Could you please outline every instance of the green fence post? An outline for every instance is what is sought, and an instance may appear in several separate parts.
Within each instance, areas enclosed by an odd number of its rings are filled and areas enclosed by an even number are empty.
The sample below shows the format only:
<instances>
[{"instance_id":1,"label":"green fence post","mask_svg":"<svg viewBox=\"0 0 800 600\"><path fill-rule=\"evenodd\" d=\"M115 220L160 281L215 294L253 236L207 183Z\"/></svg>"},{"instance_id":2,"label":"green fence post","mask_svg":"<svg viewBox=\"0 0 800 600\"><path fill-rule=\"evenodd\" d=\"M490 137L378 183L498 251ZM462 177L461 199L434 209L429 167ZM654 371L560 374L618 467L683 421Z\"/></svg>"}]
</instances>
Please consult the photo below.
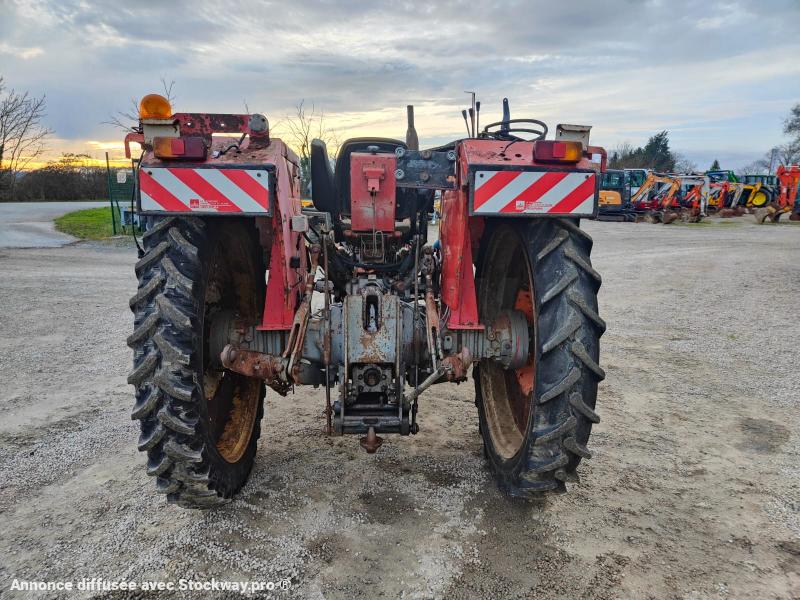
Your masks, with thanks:
<instances>
[{"instance_id":1,"label":"green fence post","mask_svg":"<svg viewBox=\"0 0 800 600\"><path fill-rule=\"evenodd\" d=\"M107 151L105 155L107 167L107 181L112 223L112 234L115 235L117 234L116 220L114 212L114 208L110 169L109 156Z\"/></svg>"}]
</instances>

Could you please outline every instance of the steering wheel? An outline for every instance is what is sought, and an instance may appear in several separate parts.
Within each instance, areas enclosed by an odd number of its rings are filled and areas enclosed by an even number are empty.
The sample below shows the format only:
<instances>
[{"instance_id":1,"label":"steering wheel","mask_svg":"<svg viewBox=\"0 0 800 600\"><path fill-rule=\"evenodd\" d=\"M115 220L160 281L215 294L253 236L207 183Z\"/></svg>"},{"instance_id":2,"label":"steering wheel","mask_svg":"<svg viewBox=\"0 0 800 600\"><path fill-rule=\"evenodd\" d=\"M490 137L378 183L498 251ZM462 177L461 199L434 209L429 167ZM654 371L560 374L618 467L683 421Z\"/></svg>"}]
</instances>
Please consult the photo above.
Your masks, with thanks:
<instances>
[{"instance_id":1,"label":"steering wheel","mask_svg":"<svg viewBox=\"0 0 800 600\"><path fill-rule=\"evenodd\" d=\"M499 140L518 141L535 141L545 139L548 129L547 125L543 122L535 119L513 119L492 123L486 126L481 134L481 137L487 137ZM534 137L526 138L511 134L512 132L534 134ZM515 126L511 124L528 124L537 126L537 129Z\"/></svg>"}]
</instances>

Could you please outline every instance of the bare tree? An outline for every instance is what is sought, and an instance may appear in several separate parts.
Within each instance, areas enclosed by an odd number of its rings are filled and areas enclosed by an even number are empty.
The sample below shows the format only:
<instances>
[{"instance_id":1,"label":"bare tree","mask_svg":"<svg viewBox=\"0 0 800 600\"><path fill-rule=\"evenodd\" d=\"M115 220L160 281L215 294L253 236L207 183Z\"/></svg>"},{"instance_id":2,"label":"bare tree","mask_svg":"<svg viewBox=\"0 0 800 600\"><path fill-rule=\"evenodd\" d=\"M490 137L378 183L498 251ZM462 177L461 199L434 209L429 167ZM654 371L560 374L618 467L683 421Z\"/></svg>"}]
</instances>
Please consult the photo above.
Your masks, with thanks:
<instances>
[{"instance_id":1,"label":"bare tree","mask_svg":"<svg viewBox=\"0 0 800 600\"><path fill-rule=\"evenodd\" d=\"M789 114L784 123L784 133L793 137L793 143L800 145L800 102L791 108Z\"/></svg>"},{"instance_id":2,"label":"bare tree","mask_svg":"<svg viewBox=\"0 0 800 600\"><path fill-rule=\"evenodd\" d=\"M676 152L672 154L674 154L675 160L675 169L674 169L676 173L683 173L687 174L696 172L698 171L698 167L696 163L680 153Z\"/></svg>"},{"instance_id":3,"label":"bare tree","mask_svg":"<svg viewBox=\"0 0 800 600\"><path fill-rule=\"evenodd\" d=\"M337 154L340 143L337 133L334 129L328 127L323 110L317 110L314 104L308 110L303 99L296 107L295 114L286 117L274 125L272 129L285 131L288 145L294 149L300 157L301 175L301 191L302 195L308 195L310 180L310 144L313 139L319 139L325 142L328 147L329 155L333 158Z\"/></svg>"},{"instance_id":4,"label":"bare tree","mask_svg":"<svg viewBox=\"0 0 800 600\"><path fill-rule=\"evenodd\" d=\"M774 173L775 169L780 165L788 165L800 163L800 141L796 141L774 147L761 158L739 169L738 173L742 175L753 174L765 174Z\"/></svg>"},{"instance_id":5,"label":"bare tree","mask_svg":"<svg viewBox=\"0 0 800 600\"><path fill-rule=\"evenodd\" d=\"M108 120L101 122L104 124L111 125L127 132L135 130L138 126L139 120L139 101L135 98L131 98L127 109L120 110L111 115ZM169 83L163 76L160 80L162 87L162 95L167 99L174 110L176 98L174 94L175 81L170 79Z\"/></svg>"},{"instance_id":6,"label":"bare tree","mask_svg":"<svg viewBox=\"0 0 800 600\"><path fill-rule=\"evenodd\" d=\"M743 167L738 171L742 174L756 174L773 173L778 166L796 164L800 163L800 102L791 108L789 114L784 122L784 133L792 138L789 142L772 148L761 158Z\"/></svg>"},{"instance_id":7,"label":"bare tree","mask_svg":"<svg viewBox=\"0 0 800 600\"><path fill-rule=\"evenodd\" d=\"M42 155L46 148L45 144L47 136L53 132L43 124L46 105L45 96L35 97L28 92L17 92L13 89L6 89L3 78L0 76L0 199L14 199L17 180L20 173L34 160Z\"/></svg>"}]
</instances>

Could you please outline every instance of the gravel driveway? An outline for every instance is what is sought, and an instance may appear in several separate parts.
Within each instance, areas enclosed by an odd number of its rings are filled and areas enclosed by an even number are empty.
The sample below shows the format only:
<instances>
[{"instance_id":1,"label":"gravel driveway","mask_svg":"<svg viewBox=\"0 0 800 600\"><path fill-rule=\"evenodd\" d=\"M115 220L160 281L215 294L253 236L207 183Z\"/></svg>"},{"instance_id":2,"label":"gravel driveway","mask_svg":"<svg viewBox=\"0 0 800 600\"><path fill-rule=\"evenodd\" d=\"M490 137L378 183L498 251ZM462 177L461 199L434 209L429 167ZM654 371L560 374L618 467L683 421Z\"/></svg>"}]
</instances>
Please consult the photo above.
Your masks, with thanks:
<instances>
[{"instance_id":1,"label":"gravel driveway","mask_svg":"<svg viewBox=\"0 0 800 600\"><path fill-rule=\"evenodd\" d=\"M85 243L62 248L0 251L0 410L0 597L51 597L53 593L28 594L8 591L13 579L79 581L83 578L138 581L290 580L290 590L271 592L277 598L753 598L799 598L800 594L800 372L798 365L800 277L800 226L757 226L746 218L704 226L586 223L595 240L594 265L605 277L599 304L609 326L601 348L607 379L601 384L598 406L602 419L589 443L595 457L580 466L581 481L567 493L532 504L509 500L496 490L483 464L471 383L437 386L421 398L419 436L389 437L376 455L365 455L355 438L323 437L323 392L302 389L284 399L269 393L255 473L238 500L215 512L189 512L166 504L155 492L136 447L138 432L129 415L133 389L125 381L132 357L124 342L132 327L126 301L135 289L132 249ZM82 592L77 597L149 597L145 592ZM174 591L157 597L200 597L199 593Z\"/></svg>"}]
</instances>

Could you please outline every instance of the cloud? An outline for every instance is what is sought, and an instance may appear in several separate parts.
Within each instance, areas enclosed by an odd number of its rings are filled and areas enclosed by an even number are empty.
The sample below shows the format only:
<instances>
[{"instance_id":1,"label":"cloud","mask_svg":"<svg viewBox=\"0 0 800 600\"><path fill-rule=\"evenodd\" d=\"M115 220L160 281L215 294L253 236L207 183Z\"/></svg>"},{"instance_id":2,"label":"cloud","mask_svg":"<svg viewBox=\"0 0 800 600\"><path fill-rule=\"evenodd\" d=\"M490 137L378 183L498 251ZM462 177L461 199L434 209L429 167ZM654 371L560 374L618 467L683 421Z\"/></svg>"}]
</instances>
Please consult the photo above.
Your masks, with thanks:
<instances>
[{"instance_id":1,"label":"cloud","mask_svg":"<svg viewBox=\"0 0 800 600\"><path fill-rule=\"evenodd\" d=\"M500 99L509 96L515 116L537 116L551 123L587 120L594 125L595 140L610 145L626 139L641 144L651 133L667 127L685 149L724 148L756 156L781 139L781 119L800 95L795 58L799 52L795 31L800 11L795 0L672 0L668 2L624 0L553 2L549 0L467 1L380 0L228 2L205 0L125 4L106 0L7 1L0 27L2 74L13 87L47 94L50 123L60 136L86 148L86 140L112 140L118 133L101 124L113 110L127 107L130 99L160 89L160 78L175 79L178 110L235 112L246 103L277 121L302 100L322 108L344 137L351 134L403 135L405 103L417 104L418 128L424 141L436 143L462 134L460 110L468 100L463 90L477 90L483 102L485 122L499 115ZM18 51L36 51L24 58Z\"/></svg>"},{"instance_id":2,"label":"cloud","mask_svg":"<svg viewBox=\"0 0 800 600\"><path fill-rule=\"evenodd\" d=\"M10 45L6 43L0 43L0 54L5 54L25 60L31 59L41 55L45 52L41 47L18 47Z\"/></svg>"}]
</instances>

